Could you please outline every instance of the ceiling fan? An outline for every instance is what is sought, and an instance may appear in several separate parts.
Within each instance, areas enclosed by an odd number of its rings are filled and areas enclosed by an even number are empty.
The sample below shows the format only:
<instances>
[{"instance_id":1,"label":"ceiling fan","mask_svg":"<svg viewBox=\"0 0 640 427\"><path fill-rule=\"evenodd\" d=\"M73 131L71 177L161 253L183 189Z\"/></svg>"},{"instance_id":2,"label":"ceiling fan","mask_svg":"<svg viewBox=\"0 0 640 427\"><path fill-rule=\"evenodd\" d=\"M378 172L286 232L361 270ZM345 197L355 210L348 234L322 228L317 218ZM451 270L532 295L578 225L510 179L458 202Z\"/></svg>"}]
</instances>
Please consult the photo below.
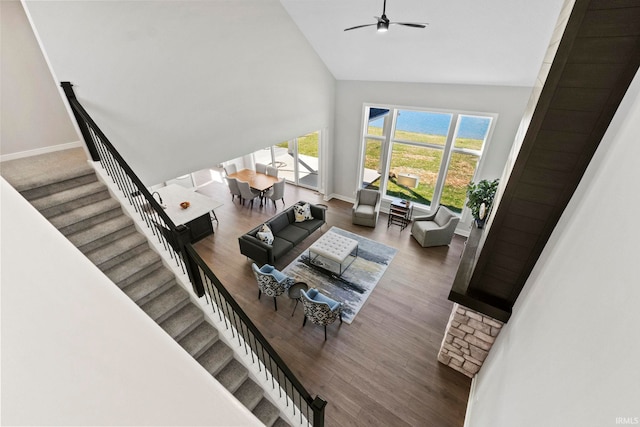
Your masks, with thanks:
<instances>
[{"instance_id":1,"label":"ceiling fan","mask_svg":"<svg viewBox=\"0 0 640 427\"><path fill-rule=\"evenodd\" d=\"M389 25L399 25L417 28L424 28L429 23L412 23L394 22L390 22L386 15L386 0L384 0L383 7L383 12L381 17L373 16L377 21L377 23L360 25L348 28L343 31L348 31L360 28L372 26L376 26L378 32L387 32Z\"/></svg>"}]
</instances>

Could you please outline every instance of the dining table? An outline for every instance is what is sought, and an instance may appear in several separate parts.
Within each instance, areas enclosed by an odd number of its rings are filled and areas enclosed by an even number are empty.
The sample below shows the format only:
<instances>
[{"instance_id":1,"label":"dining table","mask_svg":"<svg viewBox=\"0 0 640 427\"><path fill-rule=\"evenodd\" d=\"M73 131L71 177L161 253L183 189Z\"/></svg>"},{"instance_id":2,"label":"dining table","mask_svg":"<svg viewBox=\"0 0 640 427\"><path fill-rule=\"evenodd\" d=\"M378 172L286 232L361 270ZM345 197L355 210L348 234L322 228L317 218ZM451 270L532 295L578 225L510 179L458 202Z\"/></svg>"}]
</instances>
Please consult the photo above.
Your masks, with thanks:
<instances>
[{"instance_id":1,"label":"dining table","mask_svg":"<svg viewBox=\"0 0 640 427\"><path fill-rule=\"evenodd\" d=\"M239 181L248 182L250 187L260 192L260 207L263 207L263 200L265 192L271 188L275 183L279 181L278 177L273 176L258 172L251 169L243 169L232 174L227 175L232 178L235 178Z\"/></svg>"}]
</instances>

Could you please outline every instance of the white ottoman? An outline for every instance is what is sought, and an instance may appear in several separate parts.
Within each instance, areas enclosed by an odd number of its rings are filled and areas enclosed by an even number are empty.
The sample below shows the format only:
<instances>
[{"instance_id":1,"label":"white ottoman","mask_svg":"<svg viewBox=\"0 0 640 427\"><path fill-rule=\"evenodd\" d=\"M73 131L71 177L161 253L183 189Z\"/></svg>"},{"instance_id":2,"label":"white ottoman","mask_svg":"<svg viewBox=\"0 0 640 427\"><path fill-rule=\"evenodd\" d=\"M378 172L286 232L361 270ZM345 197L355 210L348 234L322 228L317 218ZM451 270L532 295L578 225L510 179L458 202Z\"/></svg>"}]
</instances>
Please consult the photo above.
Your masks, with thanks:
<instances>
[{"instance_id":1,"label":"white ottoman","mask_svg":"<svg viewBox=\"0 0 640 427\"><path fill-rule=\"evenodd\" d=\"M358 247L358 241L345 237L333 232L329 231L309 247L309 258L311 263L322 264L317 262L318 257L335 262L339 267L339 276L346 270L357 257ZM343 264L355 249L354 259L345 268Z\"/></svg>"}]
</instances>

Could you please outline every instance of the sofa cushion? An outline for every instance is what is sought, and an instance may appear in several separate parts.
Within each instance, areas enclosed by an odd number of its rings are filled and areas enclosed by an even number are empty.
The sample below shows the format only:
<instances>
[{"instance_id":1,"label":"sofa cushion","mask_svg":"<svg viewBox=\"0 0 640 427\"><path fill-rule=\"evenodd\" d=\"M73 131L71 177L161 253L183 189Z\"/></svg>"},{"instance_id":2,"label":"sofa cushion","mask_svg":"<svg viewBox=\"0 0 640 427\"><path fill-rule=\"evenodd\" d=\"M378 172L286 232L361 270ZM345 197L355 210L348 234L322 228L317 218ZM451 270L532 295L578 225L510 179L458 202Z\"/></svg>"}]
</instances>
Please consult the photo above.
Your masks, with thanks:
<instances>
[{"instance_id":1,"label":"sofa cushion","mask_svg":"<svg viewBox=\"0 0 640 427\"><path fill-rule=\"evenodd\" d=\"M295 222L302 222L308 220L312 220L313 218L312 213L311 215L310 207L309 203L305 203L301 204L297 204L293 206L293 210L295 217Z\"/></svg>"},{"instance_id":2,"label":"sofa cushion","mask_svg":"<svg viewBox=\"0 0 640 427\"><path fill-rule=\"evenodd\" d=\"M279 237L275 235L274 240L272 247L272 251L274 259L279 259L283 255L292 249L294 245L289 241Z\"/></svg>"},{"instance_id":3,"label":"sofa cushion","mask_svg":"<svg viewBox=\"0 0 640 427\"><path fill-rule=\"evenodd\" d=\"M271 229L274 235L279 235L280 231L289 226L289 220L287 214L279 214L268 221L267 223Z\"/></svg>"},{"instance_id":4,"label":"sofa cushion","mask_svg":"<svg viewBox=\"0 0 640 427\"><path fill-rule=\"evenodd\" d=\"M320 219L314 219L312 220L308 220L303 222L291 224L290 227L297 227L306 230L308 234L310 234L319 228L324 224L324 221Z\"/></svg>"},{"instance_id":5,"label":"sofa cushion","mask_svg":"<svg viewBox=\"0 0 640 427\"><path fill-rule=\"evenodd\" d=\"M295 226L291 225L281 230L277 233L277 237L284 239L296 245L306 238L309 234L308 230Z\"/></svg>"}]
</instances>

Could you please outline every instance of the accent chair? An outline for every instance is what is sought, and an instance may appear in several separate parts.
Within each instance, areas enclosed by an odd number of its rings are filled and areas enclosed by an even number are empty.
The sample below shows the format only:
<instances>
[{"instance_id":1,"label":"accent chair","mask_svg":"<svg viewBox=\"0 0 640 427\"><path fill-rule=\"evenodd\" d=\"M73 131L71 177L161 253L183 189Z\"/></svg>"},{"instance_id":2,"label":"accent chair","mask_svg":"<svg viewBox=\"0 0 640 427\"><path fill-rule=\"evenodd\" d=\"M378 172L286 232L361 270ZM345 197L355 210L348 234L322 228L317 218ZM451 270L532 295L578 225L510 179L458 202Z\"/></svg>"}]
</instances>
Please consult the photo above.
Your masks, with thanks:
<instances>
[{"instance_id":1,"label":"accent chair","mask_svg":"<svg viewBox=\"0 0 640 427\"><path fill-rule=\"evenodd\" d=\"M313 288L307 291L301 290L301 298L304 310L303 328L305 326L307 318L313 323L324 327L325 342L327 340L326 329L326 325L334 323L337 318L342 324L342 303L336 301L322 294L317 289Z\"/></svg>"},{"instance_id":2,"label":"accent chair","mask_svg":"<svg viewBox=\"0 0 640 427\"><path fill-rule=\"evenodd\" d=\"M352 209L352 223L358 225L373 227L375 227L378 219L381 201L380 191L369 189L361 189L357 192L355 204Z\"/></svg>"},{"instance_id":3,"label":"accent chair","mask_svg":"<svg viewBox=\"0 0 640 427\"><path fill-rule=\"evenodd\" d=\"M291 285L295 283L295 280L281 272L274 267L268 264L263 265L260 269L256 264L252 262L252 269L257 281L259 290L258 295L259 300L263 291L268 297L273 297L275 310L277 312L277 302L276 297L284 293Z\"/></svg>"},{"instance_id":4,"label":"accent chair","mask_svg":"<svg viewBox=\"0 0 640 427\"><path fill-rule=\"evenodd\" d=\"M413 220L413 224L411 230L411 234L418 242L423 247L427 247L448 245L451 243L455 230L460 218L450 210L443 206L439 206L438 210L434 213L429 215L416 217Z\"/></svg>"}]
</instances>

